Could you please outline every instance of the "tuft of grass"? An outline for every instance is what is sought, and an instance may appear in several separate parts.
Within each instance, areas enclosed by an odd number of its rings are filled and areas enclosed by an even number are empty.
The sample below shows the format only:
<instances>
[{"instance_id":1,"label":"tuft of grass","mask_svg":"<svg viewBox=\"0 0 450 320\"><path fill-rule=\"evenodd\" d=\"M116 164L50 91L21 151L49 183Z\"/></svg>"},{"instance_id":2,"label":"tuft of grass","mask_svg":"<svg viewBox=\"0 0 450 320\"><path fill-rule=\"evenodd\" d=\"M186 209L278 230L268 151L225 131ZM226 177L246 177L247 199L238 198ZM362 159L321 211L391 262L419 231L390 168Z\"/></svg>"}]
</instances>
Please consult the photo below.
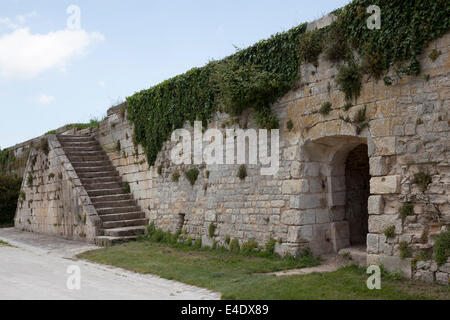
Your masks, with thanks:
<instances>
[{"instance_id":1,"label":"tuft of grass","mask_svg":"<svg viewBox=\"0 0 450 320\"><path fill-rule=\"evenodd\" d=\"M319 56L322 52L324 47L324 43L323 32L320 28L316 30L307 32L301 37L299 45L299 49L301 60L308 63L312 63L316 67L318 67L318 60Z\"/></svg>"},{"instance_id":2,"label":"tuft of grass","mask_svg":"<svg viewBox=\"0 0 450 320\"><path fill-rule=\"evenodd\" d=\"M403 222L405 221L408 216L412 216L415 214L414 211L414 205L410 202L405 202L400 209L399 217L401 218Z\"/></svg>"},{"instance_id":3,"label":"tuft of grass","mask_svg":"<svg viewBox=\"0 0 450 320\"><path fill-rule=\"evenodd\" d=\"M225 242L228 246L231 242L231 238L230 235L226 235L225 240Z\"/></svg>"},{"instance_id":4,"label":"tuft of grass","mask_svg":"<svg viewBox=\"0 0 450 320\"><path fill-rule=\"evenodd\" d=\"M319 113L325 116L330 114L328 113L330 113L332 109L332 105L331 103L327 101L328 102L323 103L319 110Z\"/></svg>"},{"instance_id":5,"label":"tuft of grass","mask_svg":"<svg viewBox=\"0 0 450 320\"><path fill-rule=\"evenodd\" d=\"M429 57L433 62L443 53L439 50L434 49L430 54Z\"/></svg>"},{"instance_id":6,"label":"tuft of grass","mask_svg":"<svg viewBox=\"0 0 450 320\"><path fill-rule=\"evenodd\" d=\"M410 258L412 255L409 249L409 244L406 242L404 241L399 243L400 253L400 257L403 259Z\"/></svg>"},{"instance_id":7,"label":"tuft of grass","mask_svg":"<svg viewBox=\"0 0 450 320\"><path fill-rule=\"evenodd\" d=\"M241 165L238 170L238 174L237 175L242 181L245 180L248 175L247 174L247 170L245 165Z\"/></svg>"},{"instance_id":8,"label":"tuft of grass","mask_svg":"<svg viewBox=\"0 0 450 320\"><path fill-rule=\"evenodd\" d=\"M286 125L286 127L289 132L293 130L294 126L293 121L291 120L289 120Z\"/></svg>"},{"instance_id":9,"label":"tuft of grass","mask_svg":"<svg viewBox=\"0 0 450 320\"><path fill-rule=\"evenodd\" d=\"M0 240L0 246L6 246L11 247L13 246L8 243L4 241Z\"/></svg>"},{"instance_id":10,"label":"tuft of grass","mask_svg":"<svg viewBox=\"0 0 450 320\"><path fill-rule=\"evenodd\" d=\"M193 187L194 186L198 178L199 174L199 170L197 168L193 168L185 172L185 175L187 179L190 183Z\"/></svg>"},{"instance_id":11,"label":"tuft of grass","mask_svg":"<svg viewBox=\"0 0 450 320\"><path fill-rule=\"evenodd\" d=\"M336 82L340 90L345 93L346 101L352 101L352 99L357 99L360 95L362 87L362 74L361 69L355 62L351 62L347 65L342 65L339 69L336 79Z\"/></svg>"},{"instance_id":12,"label":"tuft of grass","mask_svg":"<svg viewBox=\"0 0 450 320\"><path fill-rule=\"evenodd\" d=\"M390 239L395 237L395 230L396 230L395 226L391 226L389 227L384 231L384 236L385 234L386 238L389 238Z\"/></svg>"},{"instance_id":13,"label":"tuft of grass","mask_svg":"<svg viewBox=\"0 0 450 320\"><path fill-rule=\"evenodd\" d=\"M208 233L209 237L212 238L214 237L217 227L214 223L211 222L209 226Z\"/></svg>"},{"instance_id":14,"label":"tuft of grass","mask_svg":"<svg viewBox=\"0 0 450 320\"><path fill-rule=\"evenodd\" d=\"M178 170L177 170L173 173L172 178L172 182L179 182L180 174Z\"/></svg>"},{"instance_id":15,"label":"tuft of grass","mask_svg":"<svg viewBox=\"0 0 450 320\"><path fill-rule=\"evenodd\" d=\"M439 266L443 266L447 261L450 256L450 231L446 231L438 235L435 239L434 252L435 260Z\"/></svg>"},{"instance_id":16,"label":"tuft of grass","mask_svg":"<svg viewBox=\"0 0 450 320\"><path fill-rule=\"evenodd\" d=\"M239 253L240 251L240 247L239 240L236 238L235 238L231 241L230 246L230 251L235 253Z\"/></svg>"},{"instance_id":17,"label":"tuft of grass","mask_svg":"<svg viewBox=\"0 0 450 320\"><path fill-rule=\"evenodd\" d=\"M420 173L415 174L414 178L413 183L419 185L421 188L423 193L427 191L429 186L432 182L432 176L428 173L422 172L418 172Z\"/></svg>"},{"instance_id":18,"label":"tuft of grass","mask_svg":"<svg viewBox=\"0 0 450 320\"><path fill-rule=\"evenodd\" d=\"M122 188L124 192L128 194L131 193L131 189L130 184L126 182L126 183L123 184L123 188Z\"/></svg>"}]
</instances>

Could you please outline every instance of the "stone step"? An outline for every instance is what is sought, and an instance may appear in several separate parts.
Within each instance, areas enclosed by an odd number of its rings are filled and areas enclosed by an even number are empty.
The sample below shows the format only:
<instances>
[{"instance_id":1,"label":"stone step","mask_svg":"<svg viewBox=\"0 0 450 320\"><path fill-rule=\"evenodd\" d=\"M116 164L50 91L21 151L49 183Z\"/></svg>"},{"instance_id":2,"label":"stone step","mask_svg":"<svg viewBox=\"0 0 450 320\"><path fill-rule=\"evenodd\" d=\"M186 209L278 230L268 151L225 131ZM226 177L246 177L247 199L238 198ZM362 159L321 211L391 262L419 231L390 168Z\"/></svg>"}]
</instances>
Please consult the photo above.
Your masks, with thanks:
<instances>
[{"instance_id":1,"label":"stone step","mask_svg":"<svg viewBox=\"0 0 450 320\"><path fill-rule=\"evenodd\" d=\"M131 195L130 194L122 193L123 194L109 195L101 196L91 197L91 200L93 203L111 201L115 201L128 200L133 199Z\"/></svg>"},{"instance_id":2,"label":"stone step","mask_svg":"<svg viewBox=\"0 0 450 320\"><path fill-rule=\"evenodd\" d=\"M89 196L92 197L101 196L112 195L116 195L123 194L124 190L121 188L117 188L113 189L103 189L91 190L87 190Z\"/></svg>"},{"instance_id":3,"label":"stone step","mask_svg":"<svg viewBox=\"0 0 450 320\"><path fill-rule=\"evenodd\" d=\"M108 177L87 178L81 178L82 182L85 184L101 183L116 182L121 183L121 181L119 177L117 176L110 176Z\"/></svg>"},{"instance_id":4,"label":"stone step","mask_svg":"<svg viewBox=\"0 0 450 320\"><path fill-rule=\"evenodd\" d=\"M80 151L69 150L65 148L64 149L64 150L67 156L70 158L77 156L85 156L83 157L90 156L104 156L106 155L103 150L95 151L84 151L80 152Z\"/></svg>"},{"instance_id":5,"label":"stone step","mask_svg":"<svg viewBox=\"0 0 450 320\"><path fill-rule=\"evenodd\" d=\"M138 236L120 237L101 236L95 238L95 244L98 246L108 247L113 245L118 244L129 242L136 241L137 237Z\"/></svg>"},{"instance_id":6,"label":"stone step","mask_svg":"<svg viewBox=\"0 0 450 320\"><path fill-rule=\"evenodd\" d=\"M86 190L92 190L111 189L117 189L122 188L122 184L117 182L107 182L103 183L94 183L84 184ZM123 194L123 189L122 192Z\"/></svg>"},{"instance_id":7,"label":"stone step","mask_svg":"<svg viewBox=\"0 0 450 320\"><path fill-rule=\"evenodd\" d=\"M141 226L147 226L149 222L149 219L143 218L141 219L123 220L117 221L113 221L103 222L103 227L105 230L110 229L118 228L131 227L136 226L134 227Z\"/></svg>"},{"instance_id":8,"label":"stone step","mask_svg":"<svg viewBox=\"0 0 450 320\"><path fill-rule=\"evenodd\" d=\"M106 160L94 161L81 161L83 162L73 161L71 159L71 162L74 168L94 167L100 167L104 166L104 167L108 166L112 168L112 166L110 162Z\"/></svg>"},{"instance_id":9,"label":"stone step","mask_svg":"<svg viewBox=\"0 0 450 320\"><path fill-rule=\"evenodd\" d=\"M99 151L101 152L103 151L99 145L94 146L90 147L76 147L72 145L66 147L64 147L65 151L69 153L78 153L99 152Z\"/></svg>"},{"instance_id":10,"label":"stone step","mask_svg":"<svg viewBox=\"0 0 450 320\"><path fill-rule=\"evenodd\" d=\"M87 141L60 141L61 145L66 148L90 148L94 147L98 148L98 142L94 140L89 140Z\"/></svg>"},{"instance_id":11,"label":"stone step","mask_svg":"<svg viewBox=\"0 0 450 320\"><path fill-rule=\"evenodd\" d=\"M366 252L364 247L350 247L352 248L347 248L339 250L339 255L350 259L354 262L360 266L367 266L367 252Z\"/></svg>"},{"instance_id":12,"label":"stone step","mask_svg":"<svg viewBox=\"0 0 450 320\"><path fill-rule=\"evenodd\" d=\"M88 161L86 162L99 161L109 161L109 159L106 155L98 156L91 156L77 155L68 156L68 157L71 162L81 162Z\"/></svg>"},{"instance_id":13,"label":"stone step","mask_svg":"<svg viewBox=\"0 0 450 320\"><path fill-rule=\"evenodd\" d=\"M135 226L131 227L127 227L110 229L105 229L104 232L104 236L115 237L128 237L132 236L143 235L145 234L146 226Z\"/></svg>"},{"instance_id":14,"label":"stone step","mask_svg":"<svg viewBox=\"0 0 450 320\"><path fill-rule=\"evenodd\" d=\"M114 214L100 215L99 217L101 218L103 222L107 222L118 221L126 220L141 219L145 218L145 213L141 211L136 211L138 212L133 212Z\"/></svg>"},{"instance_id":15,"label":"stone step","mask_svg":"<svg viewBox=\"0 0 450 320\"><path fill-rule=\"evenodd\" d=\"M97 209L97 211L99 215L114 214L125 213L130 212L134 212L141 211L139 207L135 205L133 206L121 207L101 208Z\"/></svg>"},{"instance_id":16,"label":"stone step","mask_svg":"<svg viewBox=\"0 0 450 320\"><path fill-rule=\"evenodd\" d=\"M96 141L93 137L87 136L75 136L59 135L57 137L61 144L62 143L69 143L73 142L74 143L85 142L89 142Z\"/></svg>"},{"instance_id":17,"label":"stone step","mask_svg":"<svg viewBox=\"0 0 450 320\"><path fill-rule=\"evenodd\" d=\"M120 208L127 207L136 206L136 201L133 199L129 199L127 200L119 200L111 201L97 202L93 202L94 205L96 209L109 208Z\"/></svg>"},{"instance_id":18,"label":"stone step","mask_svg":"<svg viewBox=\"0 0 450 320\"><path fill-rule=\"evenodd\" d=\"M94 178L111 177L115 177L119 178L119 175L117 171L105 171L103 172L77 172L78 175L80 179L87 178Z\"/></svg>"},{"instance_id":19,"label":"stone step","mask_svg":"<svg viewBox=\"0 0 450 320\"><path fill-rule=\"evenodd\" d=\"M115 171L114 167L110 166L106 166L90 167L75 167L74 165L74 169L78 172L77 173L96 172L113 172Z\"/></svg>"}]
</instances>

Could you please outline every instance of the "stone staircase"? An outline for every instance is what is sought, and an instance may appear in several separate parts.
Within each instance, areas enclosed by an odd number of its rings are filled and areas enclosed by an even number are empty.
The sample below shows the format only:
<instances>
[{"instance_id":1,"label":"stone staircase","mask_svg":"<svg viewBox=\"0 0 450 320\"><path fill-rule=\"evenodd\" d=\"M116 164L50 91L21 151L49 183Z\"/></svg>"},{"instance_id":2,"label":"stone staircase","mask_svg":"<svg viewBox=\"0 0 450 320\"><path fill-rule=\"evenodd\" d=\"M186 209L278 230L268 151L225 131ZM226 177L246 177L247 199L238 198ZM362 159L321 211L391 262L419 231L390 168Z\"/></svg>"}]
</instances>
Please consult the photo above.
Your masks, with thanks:
<instances>
[{"instance_id":1,"label":"stone staircase","mask_svg":"<svg viewBox=\"0 0 450 320\"><path fill-rule=\"evenodd\" d=\"M145 214L136 203L131 194L127 193L124 189L124 185L118 173L113 166L106 153L98 142L91 136L73 136L61 135L57 137L76 172L87 192L102 222L101 236L98 236L95 241L97 245L105 246L113 244L135 240L138 235L143 235L148 224L149 220L145 218Z\"/></svg>"}]
</instances>

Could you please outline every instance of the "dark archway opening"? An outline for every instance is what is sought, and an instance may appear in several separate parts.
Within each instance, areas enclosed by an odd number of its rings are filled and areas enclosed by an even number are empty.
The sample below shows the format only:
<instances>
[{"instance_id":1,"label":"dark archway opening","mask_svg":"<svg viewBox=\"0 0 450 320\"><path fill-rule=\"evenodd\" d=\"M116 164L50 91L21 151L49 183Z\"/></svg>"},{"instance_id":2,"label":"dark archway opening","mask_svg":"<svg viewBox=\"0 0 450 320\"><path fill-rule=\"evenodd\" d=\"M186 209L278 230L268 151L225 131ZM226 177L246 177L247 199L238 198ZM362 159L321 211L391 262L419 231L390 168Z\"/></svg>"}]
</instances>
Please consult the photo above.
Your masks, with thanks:
<instances>
[{"instance_id":1,"label":"dark archway opening","mask_svg":"<svg viewBox=\"0 0 450 320\"><path fill-rule=\"evenodd\" d=\"M350 152L347 157L345 174L346 178L346 220L348 221L350 234L350 242L351 246L357 246L366 245L366 241L368 232L368 199L370 195L370 172L368 152L368 148L366 144L361 144Z\"/></svg>"}]
</instances>

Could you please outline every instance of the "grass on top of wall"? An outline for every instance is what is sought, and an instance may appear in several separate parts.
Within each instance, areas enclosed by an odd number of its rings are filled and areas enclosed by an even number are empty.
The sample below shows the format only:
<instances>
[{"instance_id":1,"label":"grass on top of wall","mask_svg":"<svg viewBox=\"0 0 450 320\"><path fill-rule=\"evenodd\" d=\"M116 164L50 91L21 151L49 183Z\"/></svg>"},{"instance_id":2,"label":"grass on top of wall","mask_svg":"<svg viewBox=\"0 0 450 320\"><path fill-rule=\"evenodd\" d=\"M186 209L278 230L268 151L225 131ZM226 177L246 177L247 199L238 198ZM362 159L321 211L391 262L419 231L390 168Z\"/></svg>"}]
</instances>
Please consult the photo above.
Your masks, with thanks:
<instances>
[{"instance_id":1,"label":"grass on top of wall","mask_svg":"<svg viewBox=\"0 0 450 320\"><path fill-rule=\"evenodd\" d=\"M347 300L362 299L366 300L381 299L397 300L418 299L450 299L450 288L431 284L398 279L387 274L382 276L382 290L368 290L366 284L368 276L363 268L352 266L345 267L335 272L279 277L265 273L309 266L307 262L302 265L301 261L265 258L254 256L246 256L218 250L194 250L187 248L172 248L164 244L153 243L149 241L140 241L82 253L77 257L94 262L118 267L144 274L154 274L166 279L174 280L222 293L222 299L239 300L311 300L340 299Z\"/></svg>"}]
</instances>

